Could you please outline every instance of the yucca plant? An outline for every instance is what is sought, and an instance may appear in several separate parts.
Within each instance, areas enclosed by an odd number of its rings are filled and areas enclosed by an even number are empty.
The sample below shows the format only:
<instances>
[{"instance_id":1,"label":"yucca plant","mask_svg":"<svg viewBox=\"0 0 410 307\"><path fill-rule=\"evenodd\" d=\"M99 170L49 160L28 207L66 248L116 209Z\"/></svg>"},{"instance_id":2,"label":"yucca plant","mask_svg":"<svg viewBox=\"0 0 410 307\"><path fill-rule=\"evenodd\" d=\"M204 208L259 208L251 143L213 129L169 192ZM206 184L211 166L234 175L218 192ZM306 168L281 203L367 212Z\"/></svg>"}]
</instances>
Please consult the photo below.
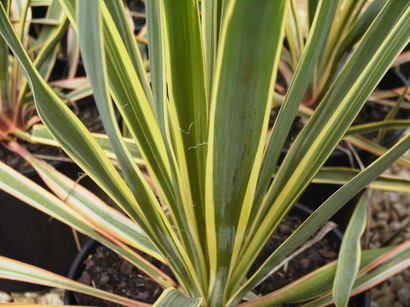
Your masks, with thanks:
<instances>
[{"instance_id":1,"label":"yucca plant","mask_svg":"<svg viewBox=\"0 0 410 307\"><path fill-rule=\"evenodd\" d=\"M279 290L259 298L252 295L252 290L303 247L305 241L323 226L339 208L367 186L409 191L409 181L379 176L410 148L409 134L364 170L321 172L321 167L343 137L374 88L410 39L410 3L406 1L388 1L372 23L346 64L293 144L280 166L277 161L289 130L324 47L339 1L319 1L308 39L294 76L270 135L267 134L274 85L290 2L285 0L244 0L216 1L146 0L150 68L150 80L146 73L121 1L101 0L60 0L79 37L82 57L107 136L91 134L42 79L19 42L4 9L0 9L0 32L20 63L32 89L39 115L53 138L66 152L115 202L128 217L105 205L90 193L33 157L17 145L12 144L36 169L59 198L46 192L3 164L0 164L0 187L43 211L98 240L141 269L166 289L154 305L163 306L272 306L284 303L309 301L308 305L329 304L333 299L338 306L345 306L350 295L363 291L410 265L410 241L395 247L361 251L360 238L365 221L366 203L364 197L354 216L338 261L330 264ZM251 275L247 275L258 254L311 181L325 175L331 178L343 177L344 185L326 201ZM0 256L0 276L60 287L96 296L128 306L146 306L146 304L96 289ZM134 249L140 250L167 264L175 277L175 281L143 259ZM119 108L131 138L122 137L114 113L114 103ZM47 131L38 126L33 137L47 141Z\"/></svg>"},{"instance_id":2,"label":"yucca plant","mask_svg":"<svg viewBox=\"0 0 410 307\"><path fill-rule=\"evenodd\" d=\"M14 28L17 36L42 76L47 81L52 72L60 43L67 28L68 22L60 5L57 1L49 1L49 3L39 3L39 1L16 1L4 0L0 2L6 10L6 14L14 24ZM28 85L19 66L16 59L11 56L9 48L3 38L0 38L0 142L7 146L8 142L16 139L30 141L31 137L28 131L32 126L41 120L36 113L33 98ZM41 19L36 19L32 17L31 8L42 4L47 6L47 14L45 18ZM40 25L40 29L35 38L30 31L33 30L33 25Z\"/></svg>"}]
</instances>

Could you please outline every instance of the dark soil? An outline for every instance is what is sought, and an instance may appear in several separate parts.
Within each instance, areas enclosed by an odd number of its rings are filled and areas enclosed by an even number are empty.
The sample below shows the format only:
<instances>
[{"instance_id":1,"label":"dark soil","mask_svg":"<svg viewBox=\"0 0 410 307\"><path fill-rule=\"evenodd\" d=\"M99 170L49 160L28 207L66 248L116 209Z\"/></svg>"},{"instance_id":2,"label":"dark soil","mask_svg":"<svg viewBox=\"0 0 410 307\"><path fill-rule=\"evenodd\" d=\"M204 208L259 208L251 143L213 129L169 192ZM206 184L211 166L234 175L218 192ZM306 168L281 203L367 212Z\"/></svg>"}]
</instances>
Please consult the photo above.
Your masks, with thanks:
<instances>
[{"instance_id":1,"label":"dark soil","mask_svg":"<svg viewBox=\"0 0 410 307\"><path fill-rule=\"evenodd\" d=\"M14 169L19 171L23 171L27 170L31 168L29 164L23 159L19 155L5 147L2 143L0 149L0 160L6 164ZM64 157L65 155L61 149L56 147L31 143L24 141L20 141L20 145L24 146L29 152L34 153L40 155L44 155L52 157Z\"/></svg>"},{"instance_id":2,"label":"dark soil","mask_svg":"<svg viewBox=\"0 0 410 307\"><path fill-rule=\"evenodd\" d=\"M304 123L302 118L298 116L296 116L294 120L287 138L285 143L284 148L290 148L290 147L292 143L304 126ZM273 126L279 112L280 106L278 106L271 109L270 117L269 122L269 128L270 130Z\"/></svg>"},{"instance_id":3,"label":"dark soil","mask_svg":"<svg viewBox=\"0 0 410 307\"><path fill-rule=\"evenodd\" d=\"M336 259L338 254L340 243L339 239L334 234L328 234L325 238L300 254L294 258L286 265L255 288L254 292L263 295L270 293L285 286L291 282L296 280ZM281 243L293 233L301 223L300 217L289 217L284 219L278 229L268 242L267 244L251 268L249 275L255 272L272 252L279 247Z\"/></svg>"},{"instance_id":4,"label":"dark soil","mask_svg":"<svg viewBox=\"0 0 410 307\"><path fill-rule=\"evenodd\" d=\"M85 262L86 267L78 281L88 285L134 299L148 303L154 303L163 290L147 276L117 255L105 247L100 246ZM269 278L256 288L254 292L264 295L282 287L324 265L336 259L338 250L340 243L335 235L329 236L328 234L322 241L309 248L289 262L287 266ZM299 218L290 217L285 219L276 233L272 237L265 248L252 267L250 272L253 272L260 266L270 253L280 245L302 222ZM86 305L92 305L113 307L119 305L81 294L75 294L79 304ZM162 264L161 270L168 268ZM152 262L152 257L147 259ZM159 265L156 261L155 265Z\"/></svg>"},{"instance_id":5,"label":"dark soil","mask_svg":"<svg viewBox=\"0 0 410 307\"><path fill-rule=\"evenodd\" d=\"M123 296L148 303L154 303L162 293L163 289L149 277L141 271L109 249L103 246L99 246L96 250L85 262L85 269L78 281L91 286ZM76 301L81 305L104 306L113 307L122 306L117 304L82 294L75 293ZM168 267L149 256L144 255L145 258L162 270L170 274Z\"/></svg>"},{"instance_id":6,"label":"dark soil","mask_svg":"<svg viewBox=\"0 0 410 307\"><path fill-rule=\"evenodd\" d=\"M138 35L139 32L145 24L145 19L143 16L145 12L145 3L140 0L129 0L125 2L127 6L131 12L135 12L139 14L132 17L134 25L134 33Z\"/></svg>"}]
</instances>

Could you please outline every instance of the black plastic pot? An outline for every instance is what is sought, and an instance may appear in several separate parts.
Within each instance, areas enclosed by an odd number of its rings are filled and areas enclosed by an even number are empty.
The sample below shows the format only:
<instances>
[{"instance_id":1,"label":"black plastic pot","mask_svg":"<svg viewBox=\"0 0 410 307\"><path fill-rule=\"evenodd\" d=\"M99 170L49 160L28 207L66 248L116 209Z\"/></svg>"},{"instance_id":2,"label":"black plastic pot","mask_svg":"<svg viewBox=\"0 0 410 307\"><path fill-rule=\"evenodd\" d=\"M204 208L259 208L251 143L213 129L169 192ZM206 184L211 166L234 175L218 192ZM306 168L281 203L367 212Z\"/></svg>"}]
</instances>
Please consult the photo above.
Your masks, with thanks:
<instances>
[{"instance_id":1,"label":"black plastic pot","mask_svg":"<svg viewBox=\"0 0 410 307\"><path fill-rule=\"evenodd\" d=\"M94 240L89 240L79 254L75 258L70 269L68 276L69 279L75 280L79 279L85 267L85 262L88 257L95 252L96 248L102 244ZM291 211L290 216L299 216L303 220L307 218L312 212L312 210L306 206L299 203L297 203ZM370 292L369 291L359 294L352 298L351 297L351 302L355 302L355 306L366 307L370 306L371 299L370 298ZM76 299L73 291L66 290L64 293L64 305L79 305ZM334 241L339 242L339 246L340 245L343 235L341 231L337 228L330 232L327 236L328 239Z\"/></svg>"},{"instance_id":2,"label":"black plastic pot","mask_svg":"<svg viewBox=\"0 0 410 307\"><path fill-rule=\"evenodd\" d=\"M77 280L81 275L84 270L85 266L84 262L88 257L90 255L94 253L97 247L102 245L99 242L91 239L86 243L81 251L77 255L74 259L71 266L67 277L72 280ZM73 291L65 290L64 295L64 304L67 305L78 305L78 304Z\"/></svg>"},{"instance_id":3,"label":"black plastic pot","mask_svg":"<svg viewBox=\"0 0 410 307\"><path fill-rule=\"evenodd\" d=\"M66 275L73 259L78 252L71 228L8 194L0 190L0 255L31 264L62 275ZM36 285L4 279L0 279L0 291L16 292L40 290L45 287ZM73 178L78 175L78 169L73 164L60 162L54 165L58 170ZM33 181L44 187L45 185L34 170L30 169L21 173Z\"/></svg>"}]
</instances>

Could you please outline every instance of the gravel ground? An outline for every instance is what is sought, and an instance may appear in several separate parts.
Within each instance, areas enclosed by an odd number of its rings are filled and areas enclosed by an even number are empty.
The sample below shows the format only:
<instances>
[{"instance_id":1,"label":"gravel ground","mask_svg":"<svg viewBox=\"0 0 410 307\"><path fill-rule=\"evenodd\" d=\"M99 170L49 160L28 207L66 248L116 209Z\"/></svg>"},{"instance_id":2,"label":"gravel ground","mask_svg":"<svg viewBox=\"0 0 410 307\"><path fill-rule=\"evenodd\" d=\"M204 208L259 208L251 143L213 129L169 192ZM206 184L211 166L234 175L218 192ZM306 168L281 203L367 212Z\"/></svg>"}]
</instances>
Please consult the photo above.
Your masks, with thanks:
<instances>
[{"instance_id":1,"label":"gravel ground","mask_svg":"<svg viewBox=\"0 0 410 307\"><path fill-rule=\"evenodd\" d=\"M63 290L57 289L53 289L46 292L37 292L15 293L10 293L0 292L0 304L10 302L23 304L27 304L58 305L63 305Z\"/></svg>"},{"instance_id":2,"label":"gravel ground","mask_svg":"<svg viewBox=\"0 0 410 307\"><path fill-rule=\"evenodd\" d=\"M370 247L373 248L379 247L389 241L393 244L398 244L406 240L410 240L410 193L402 193L375 191L371 195L372 202L371 208L372 218L370 226ZM371 290L372 302L370 307L410 307L410 268L399 274L392 277ZM63 291L54 289L46 292L8 293L0 292L0 303L4 302L8 302L32 304L59 305L63 305ZM404 177L410 180L410 170L400 166L395 165L385 173ZM410 150L407 155L410 159Z\"/></svg>"},{"instance_id":3,"label":"gravel ground","mask_svg":"<svg viewBox=\"0 0 410 307\"><path fill-rule=\"evenodd\" d=\"M399 244L406 240L410 240L410 193L399 193L374 191L372 198L372 219L370 227L371 239L370 247L374 248L379 247L389 241L393 244ZM399 274L394 276L384 282L378 286L371 290L372 302L372 307L382 307L386 306L393 307L410 307L410 268ZM398 175L404 178L410 179L410 170L400 166L394 165L388 172L388 174ZM410 159L410 150L407 155ZM400 234L395 237L398 232Z\"/></svg>"}]
</instances>

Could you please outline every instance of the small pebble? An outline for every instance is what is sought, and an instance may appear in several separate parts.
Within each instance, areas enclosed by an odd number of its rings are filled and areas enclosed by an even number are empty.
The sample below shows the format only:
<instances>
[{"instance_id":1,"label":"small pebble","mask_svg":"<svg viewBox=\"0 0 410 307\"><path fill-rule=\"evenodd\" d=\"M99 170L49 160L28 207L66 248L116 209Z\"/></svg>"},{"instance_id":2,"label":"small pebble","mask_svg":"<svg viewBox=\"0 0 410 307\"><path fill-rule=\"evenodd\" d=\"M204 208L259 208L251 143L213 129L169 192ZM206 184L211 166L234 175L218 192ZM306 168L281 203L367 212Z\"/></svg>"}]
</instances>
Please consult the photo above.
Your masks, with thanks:
<instances>
[{"instance_id":1,"label":"small pebble","mask_svg":"<svg viewBox=\"0 0 410 307\"><path fill-rule=\"evenodd\" d=\"M387 293L379 299L378 300L379 305L385 307L390 306L392 304L393 300L394 299L392 294L387 294Z\"/></svg>"},{"instance_id":2,"label":"small pebble","mask_svg":"<svg viewBox=\"0 0 410 307\"><path fill-rule=\"evenodd\" d=\"M410 269L407 269L402 272L402 273L406 282L410 283Z\"/></svg>"},{"instance_id":3,"label":"small pebble","mask_svg":"<svg viewBox=\"0 0 410 307\"><path fill-rule=\"evenodd\" d=\"M126 261L123 261L121 265L121 272L126 275L130 275L132 271L133 267L133 265Z\"/></svg>"},{"instance_id":4,"label":"small pebble","mask_svg":"<svg viewBox=\"0 0 410 307\"><path fill-rule=\"evenodd\" d=\"M387 221L389 218L389 214L386 212L380 212L377 214L377 218L382 221Z\"/></svg>"},{"instance_id":5,"label":"small pebble","mask_svg":"<svg viewBox=\"0 0 410 307\"><path fill-rule=\"evenodd\" d=\"M101 284L105 284L109 282L110 278L105 272L103 273L102 274L100 278L100 282Z\"/></svg>"},{"instance_id":6,"label":"small pebble","mask_svg":"<svg viewBox=\"0 0 410 307\"><path fill-rule=\"evenodd\" d=\"M407 206L407 207L402 203L397 203L393 205L393 206L400 217L401 218L403 218L409 215L410 213L409 208L410 210L410 207Z\"/></svg>"},{"instance_id":7,"label":"small pebble","mask_svg":"<svg viewBox=\"0 0 410 307\"><path fill-rule=\"evenodd\" d=\"M388 195L390 195L390 201L392 202L396 202L400 200L400 194L395 192L392 192Z\"/></svg>"},{"instance_id":8,"label":"small pebble","mask_svg":"<svg viewBox=\"0 0 410 307\"><path fill-rule=\"evenodd\" d=\"M45 305L49 304L48 303L45 295L43 295L36 298L36 304Z\"/></svg>"},{"instance_id":9,"label":"small pebble","mask_svg":"<svg viewBox=\"0 0 410 307\"><path fill-rule=\"evenodd\" d=\"M15 297L14 299L14 303L25 304L30 304L34 305L36 303L36 299L33 297L29 297L21 296L19 297Z\"/></svg>"},{"instance_id":10,"label":"small pebble","mask_svg":"<svg viewBox=\"0 0 410 307\"><path fill-rule=\"evenodd\" d=\"M11 297L8 293L4 292L0 292L0 303L4 303L9 302L11 301Z\"/></svg>"},{"instance_id":11,"label":"small pebble","mask_svg":"<svg viewBox=\"0 0 410 307\"><path fill-rule=\"evenodd\" d=\"M45 295L46 299L48 305L62 305L63 303L62 298L61 300L61 295L57 293L48 293Z\"/></svg>"},{"instance_id":12,"label":"small pebble","mask_svg":"<svg viewBox=\"0 0 410 307\"><path fill-rule=\"evenodd\" d=\"M403 306L407 306L406 307L410 306L410 285L407 285L398 290L397 295L400 302L401 304L402 302Z\"/></svg>"},{"instance_id":13,"label":"small pebble","mask_svg":"<svg viewBox=\"0 0 410 307\"><path fill-rule=\"evenodd\" d=\"M398 290L403 288L405 285L404 281L401 279L402 280L397 279L399 280L395 280L391 285L390 290L393 292L399 291ZM397 276L400 277L402 276Z\"/></svg>"},{"instance_id":14,"label":"small pebble","mask_svg":"<svg viewBox=\"0 0 410 307\"><path fill-rule=\"evenodd\" d=\"M291 231L290 227L288 225L282 224L279 227L279 228L281 232L281 233L285 234L289 234Z\"/></svg>"}]
</instances>

